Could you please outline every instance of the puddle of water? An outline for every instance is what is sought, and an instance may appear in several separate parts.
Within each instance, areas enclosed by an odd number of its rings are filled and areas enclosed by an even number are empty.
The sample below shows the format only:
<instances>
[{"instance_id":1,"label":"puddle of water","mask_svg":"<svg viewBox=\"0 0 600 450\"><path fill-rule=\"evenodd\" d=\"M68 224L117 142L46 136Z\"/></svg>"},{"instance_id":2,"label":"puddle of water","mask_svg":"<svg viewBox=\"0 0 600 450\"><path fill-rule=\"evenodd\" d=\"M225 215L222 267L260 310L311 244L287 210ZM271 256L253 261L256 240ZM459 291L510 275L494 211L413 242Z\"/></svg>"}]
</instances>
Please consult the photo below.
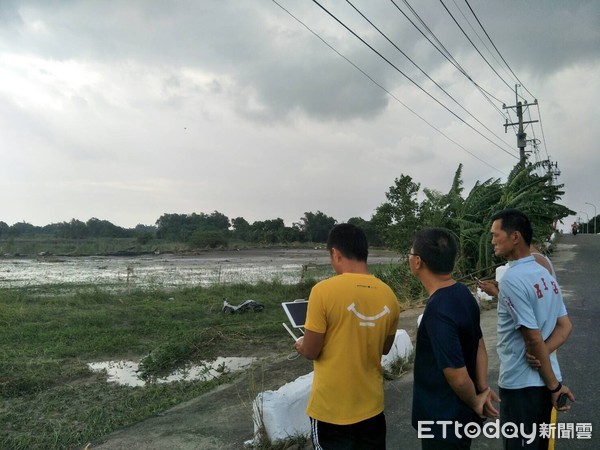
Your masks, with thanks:
<instances>
[{"instance_id":1,"label":"puddle of water","mask_svg":"<svg viewBox=\"0 0 600 450\"><path fill-rule=\"evenodd\" d=\"M179 369L167 376L162 378L157 378L154 382L161 383L169 383L177 381L208 381L218 377L224 373L239 371L251 365L257 359L252 357L218 357L215 361L205 362L185 368ZM107 381L123 385L135 387L142 387L147 383L138 377L139 363L131 361L108 361L104 362L89 363L88 366L92 371L99 372L107 372Z\"/></svg>"},{"instance_id":2,"label":"puddle of water","mask_svg":"<svg viewBox=\"0 0 600 450\"><path fill-rule=\"evenodd\" d=\"M99 372L106 371L107 375L107 381L129 386L143 386L146 384L144 380L140 379L137 374L139 367L138 363L127 361L109 361L105 362L89 363L88 366L92 371Z\"/></svg>"}]
</instances>

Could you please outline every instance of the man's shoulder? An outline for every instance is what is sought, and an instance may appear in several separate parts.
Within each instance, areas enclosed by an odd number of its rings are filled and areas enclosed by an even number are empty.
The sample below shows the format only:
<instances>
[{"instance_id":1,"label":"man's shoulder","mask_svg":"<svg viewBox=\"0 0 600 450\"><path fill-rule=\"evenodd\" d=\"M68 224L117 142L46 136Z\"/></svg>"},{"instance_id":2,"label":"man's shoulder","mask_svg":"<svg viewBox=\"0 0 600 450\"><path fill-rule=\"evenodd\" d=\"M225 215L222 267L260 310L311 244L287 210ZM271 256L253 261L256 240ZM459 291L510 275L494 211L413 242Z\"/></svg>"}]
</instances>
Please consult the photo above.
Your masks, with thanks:
<instances>
[{"instance_id":1,"label":"man's shoulder","mask_svg":"<svg viewBox=\"0 0 600 450\"><path fill-rule=\"evenodd\" d=\"M521 281L540 276L551 276L545 268L539 264L533 258L524 263L515 265L510 267L504 274L501 281L508 282L514 282L518 280L522 280Z\"/></svg>"},{"instance_id":2,"label":"man's shoulder","mask_svg":"<svg viewBox=\"0 0 600 450\"><path fill-rule=\"evenodd\" d=\"M441 302L447 298L456 298L463 299L474 300L474 295L467 286L459 282L455 282L454 284L438 290L431 296L430 301L435 303L436 302Z\"/></svg>"},{"instance_id":3,"label":"man's shoulder","mask_svg":"<svg viewBox=\"0 0 600 450\"><path fill-rule=\"evenodd\" d=\"M340 275L334 275L332 276L324 279L316 283L313 288L314 289L326 288L341 283L339 282L344 282L343 277Z\"/></svg>"}]
</instances>

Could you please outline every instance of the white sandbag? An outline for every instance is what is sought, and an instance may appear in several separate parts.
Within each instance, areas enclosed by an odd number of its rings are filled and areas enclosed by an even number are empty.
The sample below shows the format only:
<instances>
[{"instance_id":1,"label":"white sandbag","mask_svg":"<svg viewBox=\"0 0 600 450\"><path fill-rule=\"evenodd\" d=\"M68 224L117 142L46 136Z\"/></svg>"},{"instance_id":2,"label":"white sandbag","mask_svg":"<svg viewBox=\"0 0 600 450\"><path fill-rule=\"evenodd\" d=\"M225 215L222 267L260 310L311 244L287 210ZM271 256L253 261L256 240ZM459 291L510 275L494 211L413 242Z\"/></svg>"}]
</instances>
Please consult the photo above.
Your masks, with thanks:
<instances>
[{"instance_id":1,"label":"white sandbag","mask_svg":"<svg viewBox=\"0 0 600 450\"><path fill-rule=\"evenodd\" d=\"M491 301L495 298L494 297L482 291L478 286L476 292L476 297L481 301Z\"/></svg>"},{"instance_id":2,"label":"white sandbag","mask_svg":"<svg viewBox=\"0 0 600 450\"><path fill-rule=\"evenodd\" d=\"M400 329L396 331L396 336L394 342L390 351L387 355L383 355L381 362L384 368L389 368L397 359L402 358L406 358L411 354L413 350L413 346L409 336L406 330Z\"/></svg>"},{"instance_id":3,"label":"white sandbag","mask_svg":"<svg viewBox=\"0 0 600 450\"><path fill-rule=\"evenodd\" d=\"M312 372L282 386L276 391L269 390L258 394L253 404L254 434L258 434L261 423L269 440L273 442L286 439L292 436L304 435L310 436L310 424L306 413L306 409L313 379L314 373Z\"/></svg>"}]
</instances>

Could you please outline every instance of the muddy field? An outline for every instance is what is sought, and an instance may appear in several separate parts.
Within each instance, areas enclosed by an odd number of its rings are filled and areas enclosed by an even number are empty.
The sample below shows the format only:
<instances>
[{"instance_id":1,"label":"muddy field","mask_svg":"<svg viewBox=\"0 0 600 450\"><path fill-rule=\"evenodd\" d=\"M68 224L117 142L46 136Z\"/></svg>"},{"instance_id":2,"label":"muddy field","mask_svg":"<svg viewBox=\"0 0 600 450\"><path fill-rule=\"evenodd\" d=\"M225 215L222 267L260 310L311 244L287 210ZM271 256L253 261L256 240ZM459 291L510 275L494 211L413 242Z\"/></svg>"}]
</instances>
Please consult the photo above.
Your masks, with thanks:
<instances>
[{"instance_id":1,"label":"muddy field","mask_svg":"<svg viewBox=\"0 0 600 450\"><path fill-rule=\"evenodd\" d=\"M49 256L33 258L0 258L0 288L19 288L63 284L92 284L104 286L127 287L155 287L204 286L220 283L270 281L277 278L284 284L297 283L304 276L311 276L311 271L319 267L327 267L329 260L328 252L324 249L254 249L235 251L215 251L193 256L181 256L169 254L128 257L57 257ZM370 263L382 263L397 262L401 258L398 254L384 250L372 250L369 259Z\"/></svg>"}]
</instances>

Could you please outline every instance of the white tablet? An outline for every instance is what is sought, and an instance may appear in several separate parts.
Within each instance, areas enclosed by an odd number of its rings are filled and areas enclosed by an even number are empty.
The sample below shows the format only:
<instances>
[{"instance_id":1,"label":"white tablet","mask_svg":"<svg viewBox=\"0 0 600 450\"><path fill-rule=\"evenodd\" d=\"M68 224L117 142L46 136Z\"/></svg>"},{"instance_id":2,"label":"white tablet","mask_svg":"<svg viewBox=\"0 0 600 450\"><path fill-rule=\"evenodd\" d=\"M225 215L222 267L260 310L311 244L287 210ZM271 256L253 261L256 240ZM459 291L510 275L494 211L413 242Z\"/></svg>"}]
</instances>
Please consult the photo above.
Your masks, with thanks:
<instances>
[{"instance_id":1,"label":"white tablet","mask_svg":"<svg viewBox=\"0 0 600 450\"><path fill-rule=\"evenodd\" d=\"M303 299L299 299L294 301L288 302L283 302L282 306L293 328L299 328L304 327L306 319L308 300Z\"/></svg>"}]
</instances>

